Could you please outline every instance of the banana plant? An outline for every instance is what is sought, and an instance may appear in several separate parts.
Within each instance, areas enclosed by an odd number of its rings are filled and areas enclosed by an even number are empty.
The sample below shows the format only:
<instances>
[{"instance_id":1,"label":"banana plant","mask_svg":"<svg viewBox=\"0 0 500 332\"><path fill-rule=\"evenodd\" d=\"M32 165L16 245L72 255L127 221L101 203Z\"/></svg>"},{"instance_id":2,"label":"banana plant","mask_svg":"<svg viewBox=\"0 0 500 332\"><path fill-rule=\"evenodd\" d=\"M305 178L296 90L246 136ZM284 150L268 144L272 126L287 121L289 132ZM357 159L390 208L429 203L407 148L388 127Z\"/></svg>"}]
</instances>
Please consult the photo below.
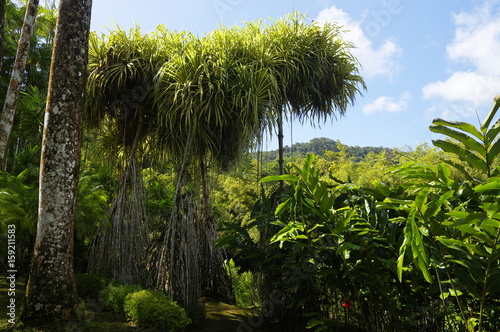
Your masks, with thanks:
<instances>
[{"instance_id":1,"label":"banana plant","mask_svg":"<svg viewBox=\"0 0 500 332\"><path fill-rule=\"evenodd\" d=\"M481 171L489 178L500 174L500 170L496 162L500 151L500 118L491 126L490 126L500 106L500 94L494 98L494 103L492 109L481 124L480 129L468 123L462 122L449 121L441 119L434 119L430 129L433 132L442 134L454 140L452 141L439 139L433 140L433 144L445 151L454 154L460 159L464 161L470 166ZM448 160L447 162L461 171L466 175L468 175L463 166Z\"/></svg>"}]
</instances>

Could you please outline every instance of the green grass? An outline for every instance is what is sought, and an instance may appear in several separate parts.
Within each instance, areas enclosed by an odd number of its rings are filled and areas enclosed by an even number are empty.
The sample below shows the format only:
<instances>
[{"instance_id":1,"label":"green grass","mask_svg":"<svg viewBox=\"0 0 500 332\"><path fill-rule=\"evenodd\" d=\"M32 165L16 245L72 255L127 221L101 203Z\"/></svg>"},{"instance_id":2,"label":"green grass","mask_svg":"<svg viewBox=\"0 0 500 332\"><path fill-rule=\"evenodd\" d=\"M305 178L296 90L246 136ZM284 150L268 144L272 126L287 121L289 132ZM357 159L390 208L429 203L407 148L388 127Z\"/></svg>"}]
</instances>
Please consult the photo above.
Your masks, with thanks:
<instances>
[{"instance_id":1,"label":"green grass","mask_svg":"<svg viewBox=\"0 0 500 332\"><path fill-rule=\"evenodd\" d=\"M0 277L0 306L1 310L0 323L0 331L44 332L68 331L75 332L119 332L146 331L124 320L124 318L111 312L102 312L97 306L90 303L87 304L86 317L87 319L85 323L67 323L60 325L41 326L36 328L27 328L20 325L13 325L8 322L9 317L6 314L5 308L9 303L8 291L9 287L5 274ZM205 325L201 328L199 327L185 330L191 332L205 332L236 331L239 325L243 322L248 322L248 319L257 314L256 308L244 308L217 302L204 302L207 315ZM25 293L25 289L24 278L19 278L16 283L16 314L19 314ZM254 332L267 332L276 331L276 327L252 327ZM257 321L256 317L253 321Z\"/></svg>"}]
</instances>

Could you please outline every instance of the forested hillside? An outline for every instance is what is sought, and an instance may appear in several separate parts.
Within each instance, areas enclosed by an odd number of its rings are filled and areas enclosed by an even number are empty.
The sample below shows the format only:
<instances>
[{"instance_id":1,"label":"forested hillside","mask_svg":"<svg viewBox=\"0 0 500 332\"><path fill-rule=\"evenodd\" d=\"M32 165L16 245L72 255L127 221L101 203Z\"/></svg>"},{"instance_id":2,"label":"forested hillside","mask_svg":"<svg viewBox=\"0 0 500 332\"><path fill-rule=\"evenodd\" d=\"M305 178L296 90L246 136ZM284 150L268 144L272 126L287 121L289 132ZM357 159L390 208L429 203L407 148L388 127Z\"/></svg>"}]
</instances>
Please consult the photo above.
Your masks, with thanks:
<instances>
[{"instance_id":1,"label":"forested hillside","mask_svg":"<svg viewBox=\"0 0 500 332\"><path fill-rule=\"evenodd\" d=\"M284 154L286 158L291 159L296 158L300 159L305 157L307 154L324 155L326 151L338 152L344 149L348 156L354 158L354 161L360 161L371 152L376 153L380 153L384 151L388 154L392 153L393 148L364 146L366 147L352 146L346 146L339 141L323 137L319 138L315 138L305 143L295 143L290 146L284 146ZM266 151L260 152L262 159L266 162L271 162L278 158L278 150L274 150L270 151Z\"/></svg>"}]
</instances>

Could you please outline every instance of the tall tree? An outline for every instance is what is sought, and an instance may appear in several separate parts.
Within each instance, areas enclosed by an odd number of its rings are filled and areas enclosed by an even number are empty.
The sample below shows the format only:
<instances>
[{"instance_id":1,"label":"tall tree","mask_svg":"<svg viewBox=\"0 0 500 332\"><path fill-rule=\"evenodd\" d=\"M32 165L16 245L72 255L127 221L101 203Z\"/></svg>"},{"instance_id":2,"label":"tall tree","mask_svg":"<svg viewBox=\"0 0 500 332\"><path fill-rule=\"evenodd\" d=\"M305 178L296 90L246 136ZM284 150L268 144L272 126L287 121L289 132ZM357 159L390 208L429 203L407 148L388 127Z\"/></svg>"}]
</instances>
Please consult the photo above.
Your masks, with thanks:
<instances>
[{"instance_id":1,"label":"tall tree","mask_svg":"<svg viewBox=\"0 0 500 332\"><path fill-rule=\"evenodd\" d=\"M28 57L30 43L33 32L38 9L39 0L30 0L27 5L26 12L22 29L15 61L12 71L11 78L8 88L0 121L0 167L3 165L6 148L14 120L16 106L24 76L24 70L26 65L26 61Z\"/></svg>"},{"instance_id":2,"label":"tall tree","mask_svg":"<svg viewBox=\"0 0 500 332\"><path fill-rule=\"evenodd\" d=\"M19 164L19 159L24 151L28 150L35 146L41 147L41 134L43 127L43 117L48 85L53 42L55 31L57 8L53 6L46 8L39 6L37 17L30 45L29 54L23 74L23 80L15 111L15 117L4 155L3 164L3 170L13 172L15 167ZM5 28L5 41L3 57L4 61L1 74L2 78L1 94L5 97L15 58L26 9L25 7L19 8L13 3L9 1L7 5L7 20ZM35 133L31 134L26 126L30 121ZM39 95L43 100L43 105L39 106ZM41 127L36 123L41 121ZM41 118L38 116L41 109Z\"/></svg>"},{"instance_id":3,"label":"tall tree","mask_svg":"<svg viewBox=\"0 0 500 332\"><path fill-rule=\"evenodd\" d=\"M1 71L3 60L4 38L5 29L6 13L6 6L7 0L0 0L0 73L2 72Z\"/></svg>"},{"instance_id":4,"label":"tall tree","mask_svg":"<svg viewBox=\"0 0 500 332\"><path fill-rule=\"evenodd\" d=\"M358 62L350 52L352 45L342 39L340 27L332 23L326 23L322 26L316 23L307 23L305 17L299 13L295 12L277 21L266 29L271 41L269 52L273 74L279 87L278 103L274 105L277 124L279 148L279 166L280 174L284 173L283 140L283 121L296 116L301 122L309 120L313 125L344 115L348 107L354 103L355 98L365 86L363 78L358 74Z\"/></svg>"},{"instance_id":5,"label":"tall tree","mask_svg":"<svg viewBox=\"0 0 500 332\"><path fill-rule=\"evenodd\" d=\"M74 280L73 257L74 223L75 202L79 171L85 84L86 76L88 41L92 0L61 0L58 11L57 27L52 60L47 104L45 117L40 176L39 215L32 267L27 287L25 303L20 319L29 324L51 319L65 320L78 315L78 299Z\"/></svg>"},{"instance_id":6,"label":"tall tree","mask_svg":"<svg viewBox=\"0 0 500 332\"><path fill-rule=\"evenodd\" d=\"M177 163L177 181L173 209L160 247L151 261L156 266L155 285L166 288L173 297L185 306L197 305L201 293L230 302L234 299L223 263L224 257L220 249L214 248L214 242L217 238L217 223L211 210L207 176L208 169L226 169L246 149L259 133L263 115L273 96L273 88L265 69L253 59L256 44L252 44L252 36L242 29L219 29L204 38L192 40L162 68L158 76L157 99L161 118L159 130L164 134L160 143Z\"/></svg>"},{"instance_id":7,"label":"tall tree","mask_svg":"<svg viewBox=\"0 0 500 332\"><path fill-rule=\"evenodd\" d=\"M141 283L140 277L145 261L145 253L149 243L149 235L142 178L141 156L143 155L145 142L156 133L157 114L152 102L153 77L168 58L169 48L162 48L166 43L157 35L162 35L166 38L171 35L163 28L158 26L157 31L143 35L137 26L128 33L119 29L102 38L92 34L89 53L89 78L87 87L89 96L86 107L87 123L93 127L101 130L101 141L104 148L102 155L106 155L108 159L116 162L121 177L116 196L112 203L110 213L110 222L99 229L99 236L94 240L89 265L89 272L114 278L126 283ZM159 155L156 150L151 159L158 159Z\"/></svg>"}]
</instances>

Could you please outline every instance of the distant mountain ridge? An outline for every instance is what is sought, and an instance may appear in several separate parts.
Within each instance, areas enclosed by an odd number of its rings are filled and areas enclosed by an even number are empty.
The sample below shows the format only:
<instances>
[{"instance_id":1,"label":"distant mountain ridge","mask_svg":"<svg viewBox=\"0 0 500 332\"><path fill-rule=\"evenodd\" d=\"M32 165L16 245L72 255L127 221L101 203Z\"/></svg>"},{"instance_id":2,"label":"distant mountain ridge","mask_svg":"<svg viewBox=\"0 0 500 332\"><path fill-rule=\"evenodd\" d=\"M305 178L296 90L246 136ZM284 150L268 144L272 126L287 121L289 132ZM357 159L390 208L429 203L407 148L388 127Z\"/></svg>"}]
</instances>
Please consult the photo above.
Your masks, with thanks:
<instances>
[{"instance_id":1,"label":"distant mountain ridge","mask_svg":"<svg viewBox=\"0 0 500 332\"><path fill-rule=\"evenodd\" d=\"M317 155L322 155L326 151L338 152L342 149L344 149L350 157L354 158L354 161L359 161L365 157L368 153L372 152L379 153L383 151L392 152L392 148L380 147L374 147L368 146L364 147L354 146L349 146L342 144L338 139L337 141L329 138L322 137L320 138L315 138L305 143L295 143L291 146L284 146L284 154L285 158L289 158L293 157L303 158L309 153ZM262 157L264 161L270 162L278 158L278 150L274 150L270 151L266 151L262 152Z\"/></svg>"}]
</instances>

